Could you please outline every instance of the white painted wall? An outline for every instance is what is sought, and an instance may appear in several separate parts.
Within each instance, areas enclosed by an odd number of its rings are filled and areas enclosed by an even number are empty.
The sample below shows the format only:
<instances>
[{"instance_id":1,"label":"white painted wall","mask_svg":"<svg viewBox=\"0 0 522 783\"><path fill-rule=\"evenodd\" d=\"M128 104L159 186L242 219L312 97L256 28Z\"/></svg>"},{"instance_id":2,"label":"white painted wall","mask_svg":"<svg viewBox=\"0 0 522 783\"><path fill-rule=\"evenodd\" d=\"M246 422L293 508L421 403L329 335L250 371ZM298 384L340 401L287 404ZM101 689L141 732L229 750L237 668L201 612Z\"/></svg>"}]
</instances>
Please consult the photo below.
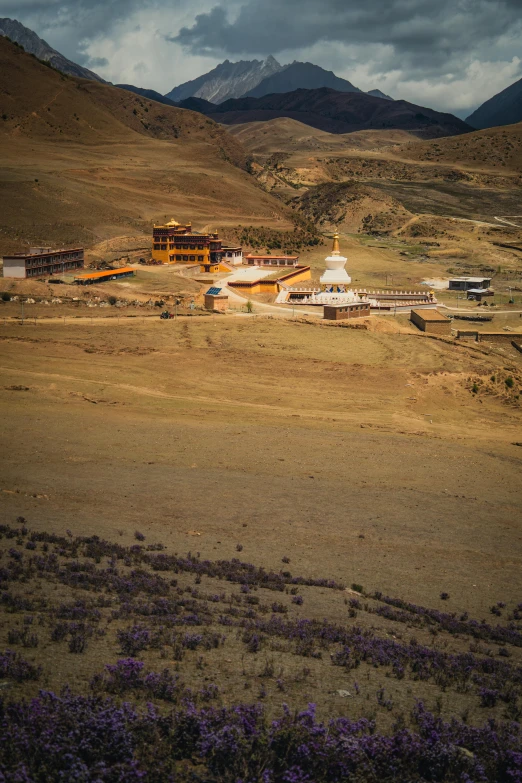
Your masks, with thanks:
<instances>
[{"instance_id":1,"label":"white painted wall","mask_svg":"<svg viewBox=\"0 0 522 783\"><path fill-rule=\"evenodd\" d=\"M233 252L227 253L226 250L223 254L223 260L231 264L236 265L241 265L243 262L243 255L242 251L237 252Z\"/></svg>"},{"instance_id":2,"label":"white painted wall","mask_svg":"<svg viewBox=\"0 0 522 783\"><path fill-rule=\"evenodd\" d=\"M3 262L3 278L26 278L26 272L25 261L22 259L4 257Z\"/></svg>"}]
</instances>

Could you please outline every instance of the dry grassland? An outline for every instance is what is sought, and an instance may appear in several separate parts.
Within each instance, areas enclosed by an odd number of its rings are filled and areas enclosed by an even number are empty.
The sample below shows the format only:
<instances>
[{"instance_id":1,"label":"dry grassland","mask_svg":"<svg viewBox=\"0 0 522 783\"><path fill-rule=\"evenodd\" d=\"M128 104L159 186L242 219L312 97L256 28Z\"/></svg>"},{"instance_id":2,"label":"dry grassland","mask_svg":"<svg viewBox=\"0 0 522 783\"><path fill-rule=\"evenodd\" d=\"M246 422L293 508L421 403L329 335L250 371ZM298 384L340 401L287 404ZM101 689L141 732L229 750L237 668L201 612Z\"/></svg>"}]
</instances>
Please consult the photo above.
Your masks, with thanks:
<instances>
[{"instance_id":1,"label":"dry grassland","mask_svg":"<svg viewBox=\"0 0 522 783\"><path fill-rule=\"evenodd\" d=\"M172 321L106 322L0 326L2 365L1 399L5 444L2 468L2 516L7 521L22 513L38 527L114 537L121 528L127 540L136 527L180 552L196 546L207 557L232 557L239 541L247 558L274 569L286 553L301 573L359 583L432 606L443 589L453 595L451 609L484 613L492 601L520 591L521 524L520 441L520 360L485 346L455 345L423 337L403 323L400 334L381 332L378 319L370 332L262 318L218 317ZM514 376L515 388L508 390L503 380ZM470 388L475 380L482 385L477 395Z\"/></svg>"}]
</instances>

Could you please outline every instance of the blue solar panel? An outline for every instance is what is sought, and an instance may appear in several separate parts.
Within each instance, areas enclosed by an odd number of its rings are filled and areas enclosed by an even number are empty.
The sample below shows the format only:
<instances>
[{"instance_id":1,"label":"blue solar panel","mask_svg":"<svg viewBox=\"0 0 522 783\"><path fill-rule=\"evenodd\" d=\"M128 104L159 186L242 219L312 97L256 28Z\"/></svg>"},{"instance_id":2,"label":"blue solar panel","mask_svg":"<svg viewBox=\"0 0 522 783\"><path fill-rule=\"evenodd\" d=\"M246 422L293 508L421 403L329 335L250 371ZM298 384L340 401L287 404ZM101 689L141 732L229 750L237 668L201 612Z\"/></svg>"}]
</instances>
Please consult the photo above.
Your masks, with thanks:
<instances>
[{"instance_id":1,"label":"blue solar panel","mask_svg":"<svg viewBox=\"0 0 522 783\"><path fill-rule=\"evenodd\" d=\"M220 293L222 289L220 288L214 287L210 287L206 293L209 295L215 295L213 296L220 294Z\"/></svg>"}]
</instances>

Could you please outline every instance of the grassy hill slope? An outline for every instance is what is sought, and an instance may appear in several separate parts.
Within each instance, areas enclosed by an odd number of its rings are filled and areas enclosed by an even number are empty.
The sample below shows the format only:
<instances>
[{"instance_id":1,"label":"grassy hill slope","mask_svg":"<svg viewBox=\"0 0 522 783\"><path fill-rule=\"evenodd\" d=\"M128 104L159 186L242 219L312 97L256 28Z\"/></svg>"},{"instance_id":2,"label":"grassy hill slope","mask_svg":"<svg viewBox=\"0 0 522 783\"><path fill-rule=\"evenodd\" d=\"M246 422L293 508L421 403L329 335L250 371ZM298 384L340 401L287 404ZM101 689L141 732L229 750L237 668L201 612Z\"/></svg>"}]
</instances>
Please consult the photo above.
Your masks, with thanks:
<instances>
[{"instance_id":1,"label":"grassy hill slope","mask_svg":"<svg viewBox=\"0 0 522 783\"><path fill-rule=\"evenodd\" d=\"M420 161L433 161L441 163L448 163L478 169L496 169L497 171L522 173L522 123L480 130L463 136L446 138L431 141L427 141L405 146L401 152L406 157Z\"/></svg>"},{"instance_id":2,"label":"grassy hill slope","mask_svg":"<svg viewBox=\"0 0 522 783\"><path fill-rule=\"evenodd\" d=\"M4 166L0 186L0 252L13 251L28 243L89 244L124 233L148 234L152 221L175 215L180 220L193 220L195 224L276 223L286 225L281 204L262 191L246 171L246 157L241 145L212 120L192 112L159 104L115 87L64 76L5 39L0 39L0 155Z\"/></svg>"},{"instance_id":3,"label":"grassy hill slope","mask_svg":"<svg viewBox=\"0 0 522 783\"><path fill-rule=\"evenodd\" d=\"M288 117L281 117L264 122L260 121L228 126L229 133L239 141L253 155L268 155L278 152L301 154L304 160L311 154L327 153L344 154L348 149L369 150L410 142L418 142L417 138L407 131L390 129L358 131L347 134L333 134L310 126Z\"/></svg>"}]
</instances>

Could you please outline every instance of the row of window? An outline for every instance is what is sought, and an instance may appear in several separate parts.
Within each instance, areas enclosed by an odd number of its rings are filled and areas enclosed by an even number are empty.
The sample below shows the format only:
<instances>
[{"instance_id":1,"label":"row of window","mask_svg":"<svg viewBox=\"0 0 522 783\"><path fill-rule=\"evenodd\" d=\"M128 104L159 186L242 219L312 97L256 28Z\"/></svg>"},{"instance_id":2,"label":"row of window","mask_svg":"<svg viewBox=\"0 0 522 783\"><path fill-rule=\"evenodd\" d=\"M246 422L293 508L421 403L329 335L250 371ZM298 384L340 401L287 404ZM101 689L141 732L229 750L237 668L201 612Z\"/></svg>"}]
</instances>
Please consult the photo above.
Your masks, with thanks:
<instances>
[{"instance_id":1,"label":"row of window","mask_svg":"<svg viewBox=\"0 0 522 783\"><path fill-rule=\"evenodd\" d=\"M190 250L194 251L197 250L201 251L205 249L205 245L178 245L177 244L176 249L181 250L181 249L186 250ZM175 244L171 242L171 246L174 248Z\"/></svg>"},{"instance_id":2,"label":"row of window","mask_svg":"<svg viewBox=\"0 0 522 783\"><path fill-rule=\"evenodd\" d=\"M257 263L262 265L283 266L295 266L296 262L292 260L276 259L265 259ZM253 259L248 259L248 265L256 265L256 261Z\"/></svg>"},{"instance_id":3,"label":"row of window","mask_svg":"<svg viewBox=\"0 0 522 783\"><path fill-rule=\"evenodd\" d=\"M81 264L69 264L71 265L59 266L51 266L27 269L25 274L28 276L41 276L49 274L57 273L61 273L64 271L72 269L82 268L84 266Z\"/></svg>"},{"instance_id":4,"label":"row of window","mask_svg":"<svg viewBox=\"0 0 522 783\"><path fill-rule=\"evenodd\" d=\"M71 262L71 259L75 261L79 257L76 255L68 255L66 256L54 256L46 258L44 262L41 258L29 258L25 260L26 267L33 266L42 266L42 264L50 265L55 264L66 264ZM81 263L83 261L77 260Z\"/></svg>"},{"instance_id":5,"label":"row of window","mask_svg":"<svg viewBox=\"0 0 522 783\"><path fill-rule=\"evenodd\" d=\"M167 248L167 244L154 244L153 247L154 250L162 250L164 251L168 249L170 250L182 250L182 249L195 251L197 246L184 246L176 247L171 245ZM196 250L202 251L205 249L203 246L198 246Z\"/></svg>"},{"instance_id":6,"label":"row of window","mask_svg":"<svg viewBox=\"0 0 522 783\"><path fill-rule=\"evenodd\" d=\"M178 250L186 250L197 251L195 250L203 251L206 247L203 245L192 245L183 244L185 245L176 244L173 240L169 240L169 248L174 248ZM166 249L166 239L158 239L156 243L154 243L154 249Z\"/></svg>"}]
</instances>

